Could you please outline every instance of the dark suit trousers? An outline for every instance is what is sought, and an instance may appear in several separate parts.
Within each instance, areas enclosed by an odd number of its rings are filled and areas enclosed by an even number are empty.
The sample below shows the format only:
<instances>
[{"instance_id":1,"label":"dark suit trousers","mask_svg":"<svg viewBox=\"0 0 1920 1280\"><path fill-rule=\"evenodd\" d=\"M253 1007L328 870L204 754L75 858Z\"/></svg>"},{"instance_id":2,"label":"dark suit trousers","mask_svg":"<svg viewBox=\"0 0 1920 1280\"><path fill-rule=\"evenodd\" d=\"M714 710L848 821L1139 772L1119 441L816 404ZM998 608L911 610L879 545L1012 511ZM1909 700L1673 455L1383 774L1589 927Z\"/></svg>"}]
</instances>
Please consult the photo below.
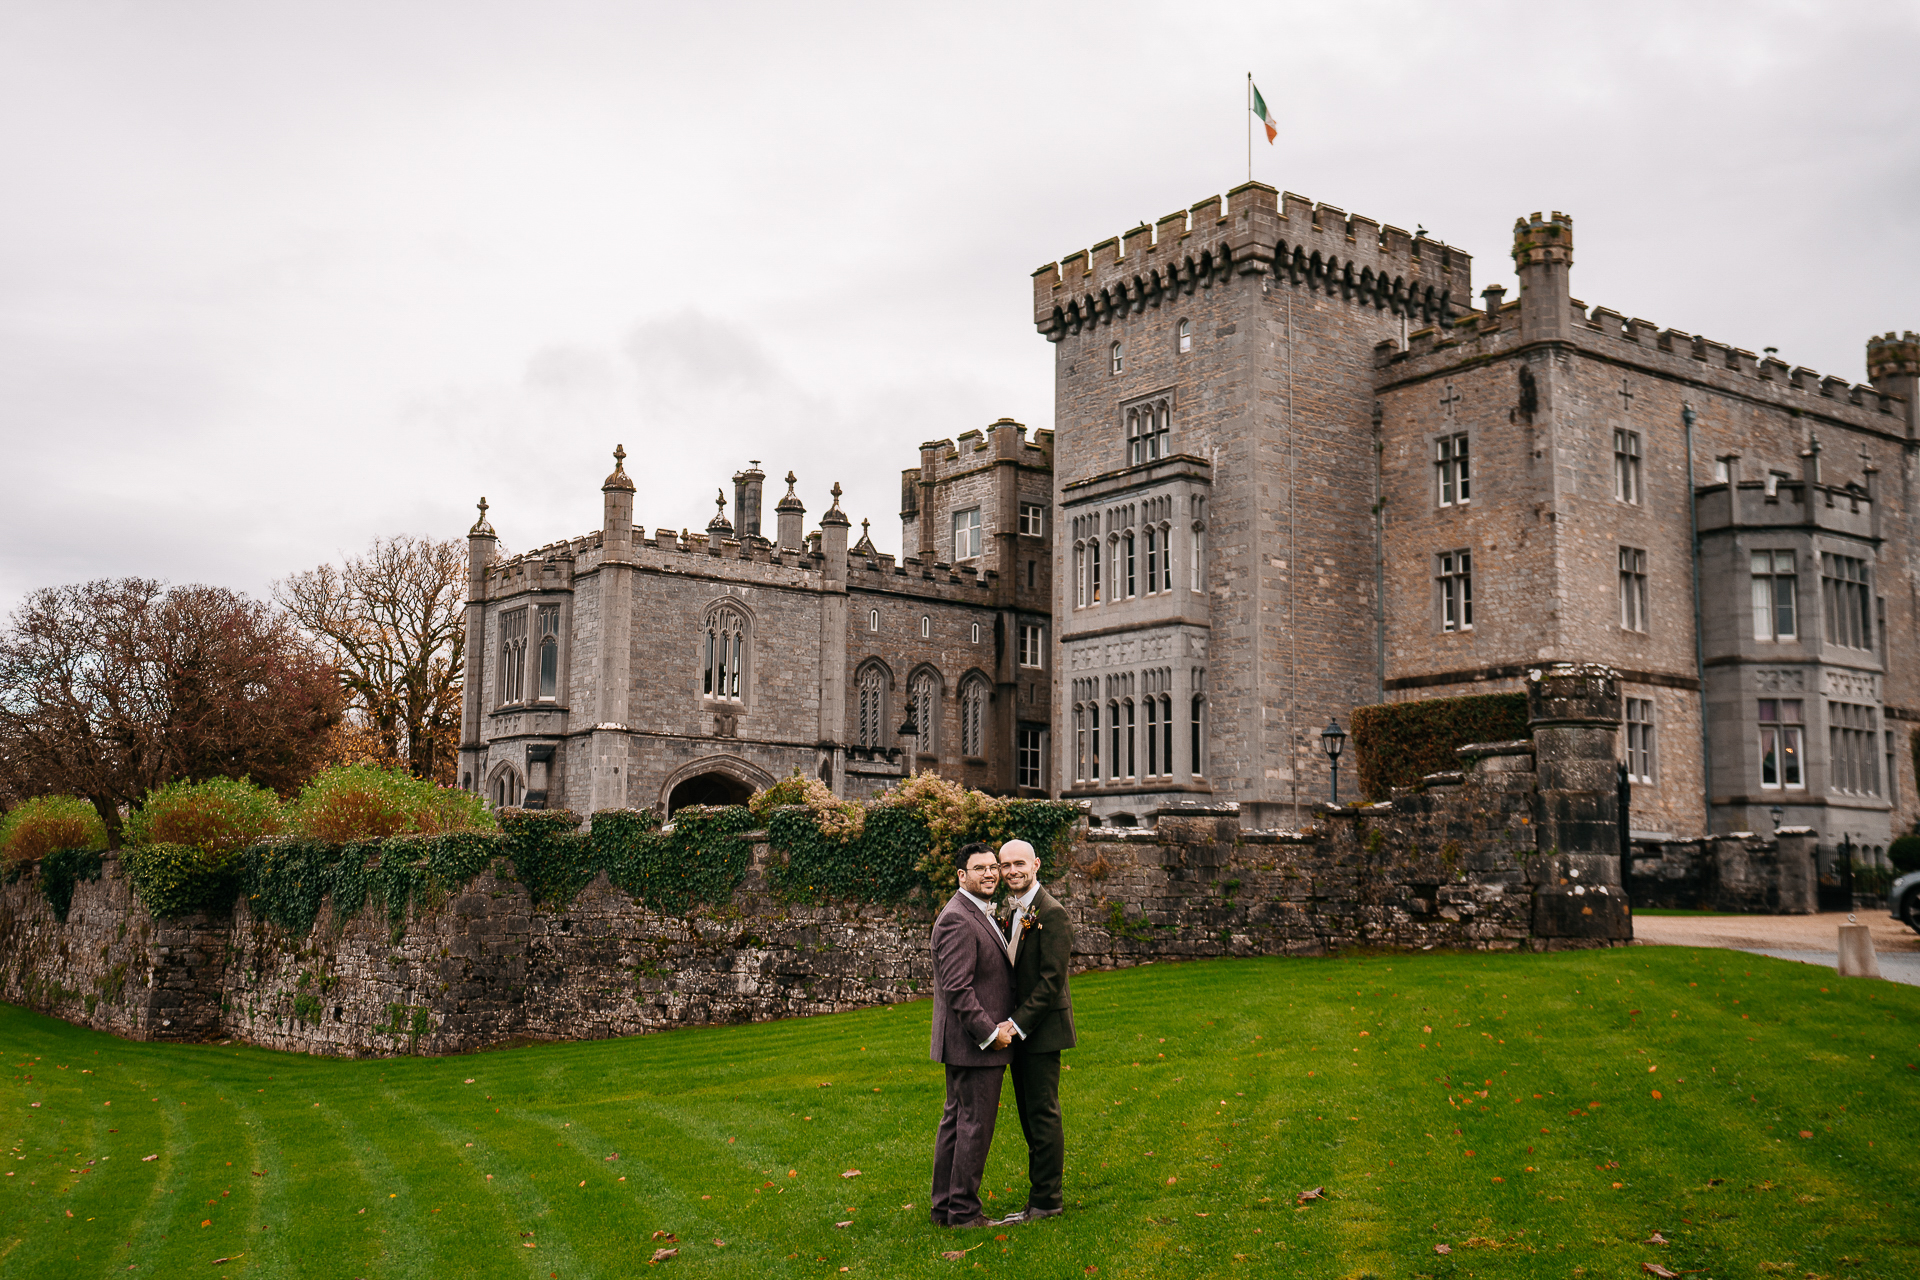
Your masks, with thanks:
<instances>
[{"instance_id":1,"label":"dark suit trousers","mask_svg":"<svg viewBox=\"0 0 1920 1280\"><path fill-rule=\"evenodd\" d=\"M1060 1052L1025 1052L1016 1047L1011 1069L1019 1118L1029 1152L1029 1207L1044 1209L1063 1208L1064 1135L1059 1100Z\"/></svg>"},{"instance_id":2,"label":"dark suit trousers","mask_svg":"<svg viewBox=\"0 0 1920 1280\"><path fill-rule=\"evenodd\" d=\"M1005 1070L1003 1065L970 1067L951 1065L945 1066L947 1087L945 1108L937 1132L930 1208L933 1219L944 1222L961 1221L981 1215L980 1185L994 1133Z\"/></svg>"}]
</instances>

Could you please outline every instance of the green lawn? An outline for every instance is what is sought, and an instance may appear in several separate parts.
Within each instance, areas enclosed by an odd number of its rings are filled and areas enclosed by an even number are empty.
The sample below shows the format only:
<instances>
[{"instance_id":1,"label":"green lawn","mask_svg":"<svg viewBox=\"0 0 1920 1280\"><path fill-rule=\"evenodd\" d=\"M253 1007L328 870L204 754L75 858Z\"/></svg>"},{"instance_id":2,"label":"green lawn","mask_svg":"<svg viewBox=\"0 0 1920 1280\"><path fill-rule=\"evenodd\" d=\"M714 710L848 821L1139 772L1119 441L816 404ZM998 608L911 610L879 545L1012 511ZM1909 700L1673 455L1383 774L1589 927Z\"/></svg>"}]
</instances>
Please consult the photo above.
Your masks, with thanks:
<instances>
[{"instance_id":1,"label":"green lawn","mask_svg":"<svg viewBox=\"0 0 1920 1280\"><path fill-rule=\"evenodd\" d=\"M9 1151L0 1197L0 1275L37 1276L610 1277L633 1275L672 1231L681 1253L662 1267L704 1276L949 1276L981 1269L1057 1276L1639 1276L1642 1260L1702 1276L1920 1276L1920 990L1727 951L1641 948L1544 956L1417 955L1213 961L1075 979L1083 1048L1067 1054L1068 1215L1007 1233L945 1233L926 1224L931 1139L942 1097L940 1070L925 1060L927 1003L786 1022L433 1059L342 1062L231 1047L134 1045L0 1006L8 1079L0 1104ZM1024 1203L1024 1154L1009 1090L989 1179L995 1210ZM1298 1207L1296 1193L1318 1186L1326 1197Z\"/></svg>"}]
</instances>

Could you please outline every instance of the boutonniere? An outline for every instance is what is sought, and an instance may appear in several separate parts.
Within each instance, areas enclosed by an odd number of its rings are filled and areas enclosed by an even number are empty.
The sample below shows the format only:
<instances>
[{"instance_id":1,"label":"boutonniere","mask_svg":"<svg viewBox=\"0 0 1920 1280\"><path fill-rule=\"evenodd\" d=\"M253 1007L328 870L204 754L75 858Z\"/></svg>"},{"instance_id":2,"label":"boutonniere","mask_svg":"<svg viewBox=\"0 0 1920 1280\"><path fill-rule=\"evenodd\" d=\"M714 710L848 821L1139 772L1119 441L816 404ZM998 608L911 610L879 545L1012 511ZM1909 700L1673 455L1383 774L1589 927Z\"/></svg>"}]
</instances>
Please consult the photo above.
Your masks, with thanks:
<instances>
[{"instance_id":1,"label":"boutonniere","mask_svg":"<svg viewBox=\"0 0 1920 1280\"><path fill-rule=\"evenodd\" d=\"M1023 935L1025 931L1037 930L1042 927L1035 915L1030 912L1022 918L1022 927Z\"/></svg>"}]
</instances>

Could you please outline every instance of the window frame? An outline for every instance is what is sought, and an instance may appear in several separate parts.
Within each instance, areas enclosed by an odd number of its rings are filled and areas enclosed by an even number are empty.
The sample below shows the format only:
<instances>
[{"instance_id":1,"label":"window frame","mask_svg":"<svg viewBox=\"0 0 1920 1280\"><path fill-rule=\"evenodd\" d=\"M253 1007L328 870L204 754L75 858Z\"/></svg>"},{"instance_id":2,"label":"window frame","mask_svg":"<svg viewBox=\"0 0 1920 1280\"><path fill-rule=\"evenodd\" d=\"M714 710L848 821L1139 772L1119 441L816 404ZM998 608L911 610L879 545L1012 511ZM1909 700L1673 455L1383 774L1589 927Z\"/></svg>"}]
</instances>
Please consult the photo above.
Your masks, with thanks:
<instances>
[{"instance_id":1,"label":"window frame","mask_svg":"<svg viewBox=\"0 0 1920 1280\"><path fill-rule=\"evenodd\" d=\"M1110 376L1116 376L1124 373L1124 345L1122 341L1116 340L1111 343L1109 350L1109 368Z\"/></svg>"},{"instance_id":2,"label":"window frame","mask_svg":"<svg viewBox=\"0 0 1920 1280\"><path fill-rule=\"evenodd\" d=\"M1622 545L1618 549L1618 597L1620 629L1636 634L1650 634L1648 583L1645 549Z\"/></svg>"},{"instance_id":3,"label":"window frame","mask_svg":"<svg viewBox=\"0 0 1920 1280\"><path fill-rule=\"evenodd\" d=\"M540 603L536 606L535 627L539 635L534 685L535 699L542 703L556 703L560 701L562 642L561 626L562 608L560 602Z\"/></svg>"},{"instance_id":4,"label":"window frame","mask_svg":"<svg viewBox=\"0 0 1920 1280\"><path fill-rule=\"evenodd\" d=\"M1032 503L1023 501L1019 503L1018 532L1022 536L1045 537L1045 521L1046 505L1039 503Z\"/></svg>"},{"instance_id":5,"label":"window frame","mask_svg":"<svg viewBox=\"0 0 1920 1280\"><path fill-rule=\"evenodd\" d=\"M1188 353L1192 350L1193 340L1191 321L1182 317L1176 324L1176 354L1183 354Z\"/></svg>"},{"instance_id":6,"label":"window frame","mask_svg":"<svg viewBox=\"0 0 1920 1280\"><path fill-rule=\"evenodd\" d=\"M1759 785L1762 790L1806 790L1806 776L1804 699L1769 698L1757 700L1757 738L1760 752ZM1773 773L1774 781L1768 781L1769 770Z\"/></svg>"},{"instance_id":7,"label":"window frame","mask_svg":"<svg viewBox=\"0 0 1920 1280\"><path fill-rule=\"evenodd\" d=\"M961 745L962 758L978 760L986 757L987 706L990 699L990 690L983 676L973 673L962 680L959 697Z\"/></svg>"},{"instance_id":8,"label":"window frame","mask_svg":"<svg viewBox=\"0 0 1920 1280\"><path fill-rule=\"evenodd\" d=\"M1444 635L1473 631L1472 553L1469 547L1436 554L1434 563L1439 629Z\"/></svg>"},{"instance_id":9,"label":"window frame","mask_svg":"<svg viewBox=\"0 0 1920 1280\"><path fill-rule=\"evenodd\" d=\"M1047 729L1032 725L1017 725L1015 747L1015 786L1031 789L1044 789L1046 785L1046 747Z\"/></svg>"},{"instance_id":10,"label":"window frame","mask_svg":"<svg viewBox=\"0 0 1920 1280\"><path fill-rule=\"evenodd\" d=\"M1820 558L1824 622L1822 632L1828 645L1874 653L1878 647L1874 630L1874 598L1872 590L1872 565L1865 558L1822 551Z\"/></svg>"},{"instance_id":11,"label":"window frame","mask_svg":"<svg viewBox=\"0 0 1920 1280\"><path fill-rule=\"evenodd\" d=\"M1749 551L1750 599L1753 612L1754 640L1766 642L1799 640L1797 625L1800 611L1797 604L1798 554L1790 549L1760 549ZM1784 616L1787 626L1784 631L1778 626ZM1784 573L1779 569L1784 558L1787 568Z\"/></svg>"},{"instance_id":12,"label":"window frame","mask_svg":"<svg viewBox=\"0 0 1920 1280\"><path fill-rule=\"evenodd\" d=\"M954 563L979 558L982 553L983 541L982 510L978 505L952 512L952 544L951 549ZM964 554L962 548L962 539L963 531L966 536Z\"/></svg>"},{"instance_id":13,"label":"window frame","mask_svg":"<svg viewBox=\"0 0 1920 1280\"><path fill-rule=\"evenodd\" d=\"M704 702L744 711L751 700L752 618L745 608L730 600L721 600L710 605L703 616L700 653L702 673L699 691Z\"/></svg>"},{"instance_id":14,"label":"window frame","mask_svg":"<svg viewBox=\"0 0 1920 1280\"><path fill-rule=\"evenodd\" d=\"M1626 743L1625 758L1629 781L1646 785L1654 785L1657 764L1656 741L1655 700L1650 697L1628 697L1623 700L1623 727Z\"/></svg>"},{"instance_id":15,"label":"window frame","mask_svg":"<svg viewBox=\"0 0 1920 1280\"><path fill-rule=\"evenodd\" d=\"M1614 444L1614 495L1616 500L1629 505L1643 505L1644 490L1642 466L1643 441L1640 432L1625 428L1617 428L1613 430Z\"/></svg>"},{"instance_id":16,"label":"window frame","mask_svg":"<svg viewBox=\"0 0 1920 1280\"><path fill-rule=\"evenodd\" d=\"M526 702L526 653L532 604L523 603L499 613L499 666L496 705L503 707L522 705Z\"/></svg>"},{"instance_id":17,"label":"window frame","mask_svg":"<svg viewBox=\"0 0 1920 1280\"><path fill-rule=\"evenodd\" d=\"M1434 463L1436 474L1436 498L1438 507L1471 506L1471 455L1470 432L1462 431L1449 433L1435 437Z\"/></svg>"},{"instance_id":18,"label":"window frame","mask_svg":"<svg viewBox=\"0 0 1920 1280\"><path fill-rule=\"evenodd\" d=\"M1018 665L1024 669L1045 669L1045 624L1021 623L1018 652Z\"/></svg>"}]
</instances>

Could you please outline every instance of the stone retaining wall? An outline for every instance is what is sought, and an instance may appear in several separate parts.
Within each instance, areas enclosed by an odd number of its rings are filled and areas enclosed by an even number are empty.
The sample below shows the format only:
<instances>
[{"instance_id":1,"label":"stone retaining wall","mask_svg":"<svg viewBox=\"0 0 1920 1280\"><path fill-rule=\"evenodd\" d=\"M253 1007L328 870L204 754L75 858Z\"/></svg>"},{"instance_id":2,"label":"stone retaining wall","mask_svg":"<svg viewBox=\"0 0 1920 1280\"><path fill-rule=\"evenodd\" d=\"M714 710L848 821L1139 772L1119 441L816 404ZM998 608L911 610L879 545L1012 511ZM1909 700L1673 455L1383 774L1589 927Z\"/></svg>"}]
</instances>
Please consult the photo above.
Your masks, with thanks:
<instances>
[{"instance_id":1,"label":"stone retaining wall","mask_svg":"<svg viewBox=\"0 0 1920 1280\"><path fill-rule=\"evenodd\" d=\"M243 897L227 915L156 922L134 898L117 857L107 856L99 880L77 884L67 922L56 922L33 873L0 888L0 999L134 1039L232 1039L283 1049L349 1056L459 1052L518 1038L586 1040L688 1025L769 1020L921 998L928 992L930 905L786 904L768 890L767 867L780 855L759 837L745 881L729 902L673 917L647 909L600 877L566 906L536 909L504 860L395 927L378 909L336 920L329 902L308 932L295 936L252 916ZM1317 955L1348 948L1537 950L1616 945L1632 937L1615 854L1603 857L1581 843L1618 847L1609 791L1578 787L1592 726L1584 720L1568 748L1565 725L1540 715L1533 741L1463 748L1463 768L1371 808L1323 809L1312 832L1245 831L1235 806L1160 809L1150 829L1076 831L1065 876L1052 888L1074 914L1076 967L1108 970L1156 960L1255 954ZM1535 759L1556 763L1543 790Z\"/></svg>"}]
</instances>

